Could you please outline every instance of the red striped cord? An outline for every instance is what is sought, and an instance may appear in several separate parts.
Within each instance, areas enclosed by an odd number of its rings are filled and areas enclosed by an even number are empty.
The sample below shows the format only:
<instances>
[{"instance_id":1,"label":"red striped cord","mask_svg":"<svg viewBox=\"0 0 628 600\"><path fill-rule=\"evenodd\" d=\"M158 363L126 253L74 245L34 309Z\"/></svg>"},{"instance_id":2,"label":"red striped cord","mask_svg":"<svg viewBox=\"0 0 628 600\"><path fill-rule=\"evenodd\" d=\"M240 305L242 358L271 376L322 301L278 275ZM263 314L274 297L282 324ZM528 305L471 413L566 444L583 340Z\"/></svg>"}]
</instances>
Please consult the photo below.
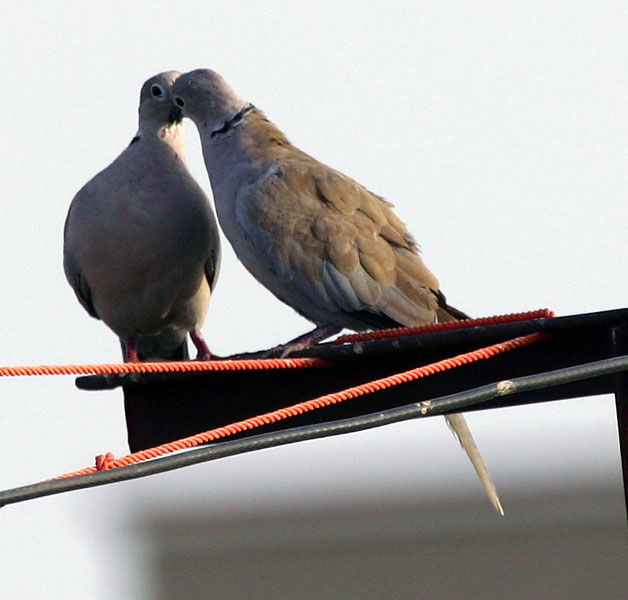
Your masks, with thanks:
<instances>
[{"instance_id":1,"label":"red striped cord","mask_svg":"<svg viewBox=\"0 0 628 600\"><path fill-rule=\"evenodd\" d=\"M340 344L383 339L420 334L445 331L512 322L542 318L550 318L555 316L554 312L548 309L540 309L535 311L469 319L452 321L407 327L401 327L351 334L343 335L334 340L334 344Z\"/></svg>"}]
</instances>

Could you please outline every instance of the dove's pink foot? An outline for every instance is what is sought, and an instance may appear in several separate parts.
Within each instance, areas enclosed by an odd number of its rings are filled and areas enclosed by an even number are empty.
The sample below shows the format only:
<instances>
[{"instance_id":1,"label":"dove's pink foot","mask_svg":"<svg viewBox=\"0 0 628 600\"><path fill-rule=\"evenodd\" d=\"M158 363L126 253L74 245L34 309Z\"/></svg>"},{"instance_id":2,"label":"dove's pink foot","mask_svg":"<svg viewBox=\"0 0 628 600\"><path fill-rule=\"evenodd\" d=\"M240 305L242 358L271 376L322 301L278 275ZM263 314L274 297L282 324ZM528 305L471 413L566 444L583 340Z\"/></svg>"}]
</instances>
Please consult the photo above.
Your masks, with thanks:
<instances>
[{"instance_id":1,"label":"dove's pink foot","mask_svg":"<svg viewBox=\"0 0 628 600\"><path fill-rule=\"evenodd\" d=\"M205 360L210 360L213 358L219 358L212 354L207 344L201 331L190 331L190 337L193 343L197 350L196 360L202 361Z\"/></svg>"},{"instance_id":2,"label":"dove's pink foot","mask_svg":"<svg viewBox=\"0 0 628 600\"><path fill-rule=\"evenodd\" d=\"M138 354L137 340L133 337L128 337L124 342L124 362L140 362Z\"/></svg>"}]
</instances>

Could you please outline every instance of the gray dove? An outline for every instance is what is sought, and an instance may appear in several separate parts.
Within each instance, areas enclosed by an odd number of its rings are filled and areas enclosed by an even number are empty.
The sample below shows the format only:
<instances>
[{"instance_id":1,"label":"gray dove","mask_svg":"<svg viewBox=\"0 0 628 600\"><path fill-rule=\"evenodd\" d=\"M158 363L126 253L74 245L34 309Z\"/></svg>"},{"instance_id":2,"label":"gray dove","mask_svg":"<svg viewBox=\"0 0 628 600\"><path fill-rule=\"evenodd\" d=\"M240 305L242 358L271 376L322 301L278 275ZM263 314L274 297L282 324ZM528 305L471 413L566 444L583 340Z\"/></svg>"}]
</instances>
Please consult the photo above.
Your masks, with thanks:
<instances>
[{"instance_id":1,"label":"gray dove","mask_svg":"<svg viewBox=\"0 0 628 600\"><path fill-rule=\"evenodd\" d=\"M465 314L448 305L435 277L421 260L415 239L392 210L392 205L343 174L323 164L294 146L263 112L244 100L213 70L199 69L180 76L173 87L174 102L198 127L219 222L238 257L250 273L277 297L316 325L315 330L289 343L286 348L300 347L326 338L344 328L355 330L415 325L466 318ZM496 510L503 514L494 484L462 416L458 414L445 417L468 454Z\"/></svg>"},{"instance_id":2,"label":"gray dove","mask_svg":"<svg viewBox=\"0 0 628 600\"><path fill-rule=\"evenodd\" d=\"M179 73L170 70L148 79L141 88L139 110L139 129L129 145L112 163L83 186L73 199L66 219L64 233L64 268L67 279L81 304L91 316L101 320L119 336L125 361L188 359L186 336L188 332L198 352L197 359L209 359L211 354L201 331L218 273L221 253L217 224L208 198L189 172L185 162L181 111L173 104L171 92Z\"/></svg>"}]
</instances>

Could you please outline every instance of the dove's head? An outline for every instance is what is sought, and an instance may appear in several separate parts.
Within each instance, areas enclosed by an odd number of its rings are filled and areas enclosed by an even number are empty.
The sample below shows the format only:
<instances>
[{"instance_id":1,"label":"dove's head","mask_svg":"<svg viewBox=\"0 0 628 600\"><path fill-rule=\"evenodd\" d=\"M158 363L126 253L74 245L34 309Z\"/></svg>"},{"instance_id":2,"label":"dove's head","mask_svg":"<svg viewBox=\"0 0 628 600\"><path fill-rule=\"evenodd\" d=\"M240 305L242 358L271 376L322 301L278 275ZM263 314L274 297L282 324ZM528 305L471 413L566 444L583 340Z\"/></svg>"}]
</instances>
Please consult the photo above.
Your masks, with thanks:
<instances>
[{"instance_id":1,"label":"dove's head","mask_svg":"<svg viewBox=\"0 0 628 600\"><path fill-rule=\"evenodd\" d=\"M211 132L218 131L250 105L241 98L226 82L218 73L208 69L197 69L180 76L175 83L173 90L174 103L182 110L184 116L191 118L200 130Z\"/></svg>"},{"instance_id":2,"label":"dove's head","mask_svg":"<svg viewBox=\"0 0 628 600\"><path fill-rule=\"evenodd\" d=\"M167 126L180 123L182 119L182 113L173 103L173 99L172 92L174 83L181 74L175 71L168 71L156 75L147 80L143 85L140 94L140 102L139 109L140 125L149 123L153 124L157 127Z\"/></svg>"}]
</instances>

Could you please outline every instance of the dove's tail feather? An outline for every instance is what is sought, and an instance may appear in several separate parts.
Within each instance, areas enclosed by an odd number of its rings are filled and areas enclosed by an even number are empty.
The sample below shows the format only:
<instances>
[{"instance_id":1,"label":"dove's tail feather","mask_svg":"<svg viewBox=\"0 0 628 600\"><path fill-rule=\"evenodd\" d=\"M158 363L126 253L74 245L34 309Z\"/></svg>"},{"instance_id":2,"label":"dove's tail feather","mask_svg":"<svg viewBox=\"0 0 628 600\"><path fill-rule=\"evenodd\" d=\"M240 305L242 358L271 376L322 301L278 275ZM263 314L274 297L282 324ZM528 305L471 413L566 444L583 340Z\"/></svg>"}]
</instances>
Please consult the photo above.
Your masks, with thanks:
<instances>
[{"instance_id":1,"label":"dove's tail feather","mask_svg":"<svg viewBox=\"0 0 628 600\"><path fill-rule=\"evenodd\" d=\"M458 413L444 415L448 425L457 437L460 444L467 454L483 486L490 501L497 512L503 516L504 512L494 483L489 471L475 442L463 415ZM470 318L467 314L447 304L444 294L439 289L436 294L438 300L437 317L439 322L462 320Z\"/></svg>"},{"instance_id":2,"label":"dove's tail feather","mask_svg":"<svg viewBox=\"0 0 628 600\"><path fill-rule=\"evenodd\" d=\"M437 315L438 322L441 322L470 319L469 315L458 309L448 304L445 296L441 290L437 290L433 292L436 296L438 302Z\"/></svg>"},{"instance_id":3,"label":"dove's tail feather","mask_svg":"<svg viewBox=\"0 0 628 600\"><path fill-rule=\"evenodd\" d=\"M447 423L458 439L462 447L467 454L482 484L491 503L495 509L500 515L504 516L504 510L497 494L497 490L480 452L474 441L466 421L464 417L459 413L453 413L445 416Z\"/></svg>"},{"instance_id":4,"label":"dove's tail feather","mask_svg":"<svg viewBox=\"0 0 628 600\"><path fill-rule=\"evenodd\" d=\"M447 304L437 307L437 314L438 322L442 322L460 320L465 320L470 318L467 314L463 312L458 309Z\"/></svg>"},{"instance_id":5,"label":"dove's tail feather","mask_svg":"<svg viewBox=\"0 0 628 600\"><path fill-rule=\"evenodd\" d=\"M463 415L458 413L444 415L447 423L458 439L462 447L467 454L474 468L477 473L489 499L496 511L503 516L504 512L495 486L493 480L474 440Z\"/></svg>"}]
</instances>

